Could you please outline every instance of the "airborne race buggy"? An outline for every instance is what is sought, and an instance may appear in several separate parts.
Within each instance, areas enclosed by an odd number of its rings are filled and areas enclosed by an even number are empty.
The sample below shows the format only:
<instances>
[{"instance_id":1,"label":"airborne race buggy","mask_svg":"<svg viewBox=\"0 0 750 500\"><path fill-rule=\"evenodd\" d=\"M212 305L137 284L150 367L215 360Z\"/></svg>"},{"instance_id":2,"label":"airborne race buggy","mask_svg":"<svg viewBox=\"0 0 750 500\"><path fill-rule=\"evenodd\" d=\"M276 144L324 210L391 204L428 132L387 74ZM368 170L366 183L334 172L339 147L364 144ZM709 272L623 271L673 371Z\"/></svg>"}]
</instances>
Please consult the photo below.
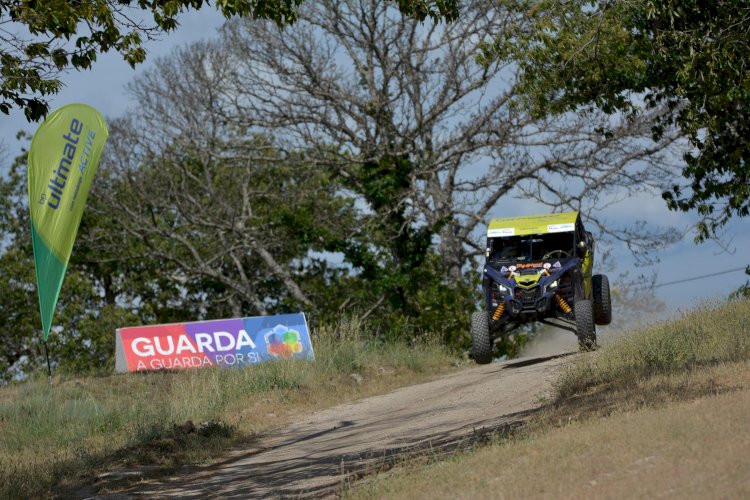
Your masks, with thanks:
<instances>
[{"instance_id":1,"label":"airborne race buggy","mask_svg":"<svg viewBox=\"0 0 750 500\"><path fill-rule=\"evenodd\" d=\"M594 240L591 234L585 230L578 212L494 219L488 225L485 265L483 274L484 310L473 313L471 318L472 356L477 363L484 364L492 362L494 339L502 338L520 326L536 321L571 331L577 335L581 350L590 350L596 347L595 325L608 325L611 321L611 305L608 278L604 275L592 275L593 267Z\"/></svg>"}]
</instances>

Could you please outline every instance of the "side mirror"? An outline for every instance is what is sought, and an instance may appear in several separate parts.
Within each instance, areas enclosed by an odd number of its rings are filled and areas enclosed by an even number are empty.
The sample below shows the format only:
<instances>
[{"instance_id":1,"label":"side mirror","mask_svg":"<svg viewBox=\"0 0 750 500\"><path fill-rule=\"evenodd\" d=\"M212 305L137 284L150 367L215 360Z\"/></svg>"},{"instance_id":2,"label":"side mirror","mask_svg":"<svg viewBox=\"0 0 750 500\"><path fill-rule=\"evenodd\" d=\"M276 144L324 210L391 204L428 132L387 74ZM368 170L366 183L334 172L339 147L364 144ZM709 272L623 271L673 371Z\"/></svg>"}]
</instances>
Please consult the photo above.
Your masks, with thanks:
<instances>
[{"instance_id":1,"label":"side mirror","mask_svg":"<svg viewBox=\"0 0 750 500\"><path fill-rule=\"evenodd\" d=\"M583 240L578 243L578 248L579 248L581 252L585 252L587 250L588 246L586 242L586 241Z\"/></svg>"}]
</instances>

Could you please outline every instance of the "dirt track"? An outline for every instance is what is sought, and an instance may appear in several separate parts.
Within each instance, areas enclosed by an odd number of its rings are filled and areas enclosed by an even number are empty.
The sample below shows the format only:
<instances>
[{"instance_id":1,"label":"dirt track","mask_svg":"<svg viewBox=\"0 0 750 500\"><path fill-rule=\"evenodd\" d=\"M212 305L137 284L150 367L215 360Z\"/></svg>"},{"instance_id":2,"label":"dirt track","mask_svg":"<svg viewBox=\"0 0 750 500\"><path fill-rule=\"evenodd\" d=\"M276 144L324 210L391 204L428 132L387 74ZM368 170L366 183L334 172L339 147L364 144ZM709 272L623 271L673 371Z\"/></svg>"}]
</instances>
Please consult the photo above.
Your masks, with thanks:
<instances>
[{"instance_id":1,"label":"dirt track","mask_svg":"<svg viewBox=\"0 0 750 500\"><path fill-rule=\"evenodd\" d=\"M573 356L561 355L526 358L470 368L429 382L400 389L388 394L342 405L313 414L299 423L288 427L284 433L260 440L254 448L233 453L220 462L164 481L141 483L125 492L125 496L199 498L318 497L334 494L346 480L380 470L389 464L416 455L440 455L485 438L488 434L522 422L537 408L555 376Z\"/></svg>"}]
</instances>

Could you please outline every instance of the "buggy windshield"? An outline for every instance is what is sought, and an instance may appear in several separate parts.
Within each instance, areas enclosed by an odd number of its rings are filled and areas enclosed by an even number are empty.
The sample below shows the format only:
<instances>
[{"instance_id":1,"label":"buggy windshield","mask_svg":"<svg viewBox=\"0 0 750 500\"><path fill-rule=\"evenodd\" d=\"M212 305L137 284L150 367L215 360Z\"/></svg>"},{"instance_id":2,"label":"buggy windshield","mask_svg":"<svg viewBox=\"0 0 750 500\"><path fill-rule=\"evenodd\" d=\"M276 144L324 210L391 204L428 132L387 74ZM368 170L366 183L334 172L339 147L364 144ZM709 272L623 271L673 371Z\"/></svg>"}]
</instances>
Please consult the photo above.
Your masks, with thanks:
<instances>
[{"instance_id":1,"label":"buggy windshield","mask_svg":"<svg viewBox=\"0 0 750 500\"><path fill-rule=\"evenodd\" d=\"M555 258L565 258L574 255L574 242L573 238L574 232L550 233L492 238L490 246L490 261L497 262L527 262Z\"/></svg>"}]
</instances>

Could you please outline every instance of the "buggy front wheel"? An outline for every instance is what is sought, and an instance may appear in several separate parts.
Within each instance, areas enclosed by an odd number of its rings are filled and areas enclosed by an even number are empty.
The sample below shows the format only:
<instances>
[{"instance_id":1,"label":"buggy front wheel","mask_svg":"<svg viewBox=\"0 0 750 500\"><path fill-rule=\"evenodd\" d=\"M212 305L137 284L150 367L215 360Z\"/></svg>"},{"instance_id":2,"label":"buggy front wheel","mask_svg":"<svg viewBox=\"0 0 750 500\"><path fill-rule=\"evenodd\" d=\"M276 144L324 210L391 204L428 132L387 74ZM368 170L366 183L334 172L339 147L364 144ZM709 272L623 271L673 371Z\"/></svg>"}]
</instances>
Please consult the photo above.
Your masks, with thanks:
<instances>
[{"instance_id":1,"label":"buggy front wheel","mask_svg":"<svg viewBox=\"0 0 750 500\"><path fill-rule=\"evenodd\" d=\"M592 304L591 300L579 299L574 302L574 311L577 335L579 342L579 347L581 351L590 351L597 348Z\"/></svg>"},{"instance_id":2,"label":"buggy front wheel","mask_svg":"<svg viewBox=\"0 0 750 500\"><path fill-rule=\"evenodd\" d=\"M486 312L473 312L471 318L472 356L476 363L481 364L487 364L491 362L492 358L492 342L490 334L488 316Z\"/></svg>"}]
</instances>

